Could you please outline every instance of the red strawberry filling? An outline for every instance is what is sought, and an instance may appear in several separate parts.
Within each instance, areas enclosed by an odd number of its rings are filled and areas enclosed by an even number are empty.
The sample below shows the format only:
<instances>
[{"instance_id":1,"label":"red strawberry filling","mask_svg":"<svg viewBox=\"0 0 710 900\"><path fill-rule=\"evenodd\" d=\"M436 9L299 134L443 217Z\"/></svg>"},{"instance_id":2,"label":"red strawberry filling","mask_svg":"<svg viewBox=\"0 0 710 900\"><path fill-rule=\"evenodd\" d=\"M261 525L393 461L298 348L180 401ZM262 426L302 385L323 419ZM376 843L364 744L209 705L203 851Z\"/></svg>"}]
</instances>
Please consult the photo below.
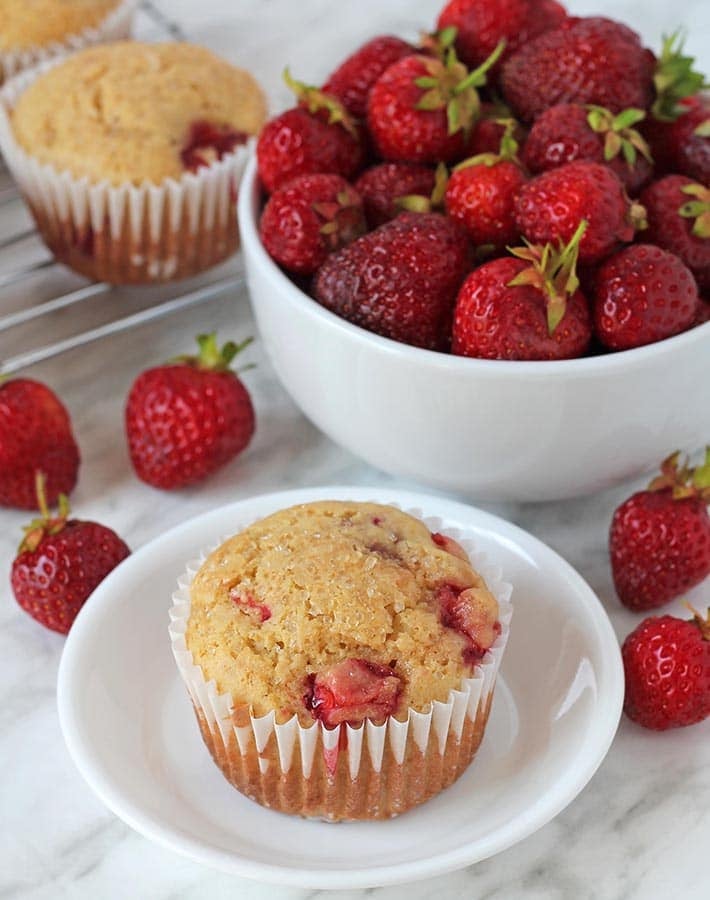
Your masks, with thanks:
<instances>
[{"instance_id":1,"label":"red strawberry filling","mask_svg":"<svg viewBox=\"0 0 710 900\"><path fill-rule=\"evenodd\" d=\"M230 598L240 610L256 621L262 623L271 618L272 614L270 609L267 605L260 603L248 592L242 593L237 589L233 589L230 593Z\"/></svg>"},{"instance_id":2,"label":"red strawberry filling","mask_svg":"<svg viewBox=\"0 0 710 900\"><path fill-rule=\"evenodd\" d=\"M453 539L445 535L438 533L432 533L432 540L436 545L450 554L459 558L467 562L469 562L468 556L463 548Z\"/></svg>"},{"instance_id":3,"label":"red strawberry filling","mask_svg":"<svg viewBox=\"0 0 710 900\"><path fill-rule=\"evenodd\" d=\"M325 726L331 728L343 723L357 725L366 719L380 722L394 712L403 684L391 667L360 659L347 659L342 662L308 676L306 693L303 698L304 705L316 719L321 720Z\"/></svg>"},{"instance_id":4,"label":"red strawberry filling","mask_svg":"<svg viewBox=\"0 0 710 900\"><path fill-rule=\"evenodd\" d=\"M488 600L487 595L474 589L464 589L448 583L438 588L436 598L439 607L440 621L444 626L460 632L467 638L470 645L463 650L464 661L469 665L473 665L484 656L500 632L500 625L497 621L497 607L494 600Z\"/></svg>"},{"instance_id":5,"label":"red strawberry filling","mask_svg":"<svg viewBox=\"0 0 710 900\"><path fill-rule=\"evenodd\" d=\"M182 163L185 168L193 172L204 166L208 166L234 150L237 146L245 144L249 138L247 134L225 126L219 126L206 121L197 121L191 125L186 142L180 153Z\"/></svg>"}]
</instances>

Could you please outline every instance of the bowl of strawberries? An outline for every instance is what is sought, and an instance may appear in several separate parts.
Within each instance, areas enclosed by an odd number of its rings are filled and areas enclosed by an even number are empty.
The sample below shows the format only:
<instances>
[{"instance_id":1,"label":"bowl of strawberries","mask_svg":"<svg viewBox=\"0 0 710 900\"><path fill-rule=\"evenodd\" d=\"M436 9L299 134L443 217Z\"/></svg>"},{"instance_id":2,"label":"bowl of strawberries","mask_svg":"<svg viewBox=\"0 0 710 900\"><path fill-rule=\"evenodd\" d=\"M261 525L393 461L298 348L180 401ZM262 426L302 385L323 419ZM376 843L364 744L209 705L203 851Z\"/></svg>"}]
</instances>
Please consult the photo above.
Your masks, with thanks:
<instances>
[{"instance_id":1,"label":"bowl of strawberries","mask_svg":"<svg viewBox=\"0 0 710 900\"><path fill-rule=\"evenodd\" d=\"M319 88L285 77L298 103L266 124L240 187L239 218L246 272L257 323L278 376L304 413L332 439L384 471L471 496L496 500L549 500L589 493L646 470L677 445L698 447L710 434L710 407L702 386L710 370L710 99L677 34L666 39L656 56L629 26L603 17L570 17L555 0L453 0L441 11L436 30L414 45L391 35L375 37L342 62Z\"/></svg>"}]
</instances>

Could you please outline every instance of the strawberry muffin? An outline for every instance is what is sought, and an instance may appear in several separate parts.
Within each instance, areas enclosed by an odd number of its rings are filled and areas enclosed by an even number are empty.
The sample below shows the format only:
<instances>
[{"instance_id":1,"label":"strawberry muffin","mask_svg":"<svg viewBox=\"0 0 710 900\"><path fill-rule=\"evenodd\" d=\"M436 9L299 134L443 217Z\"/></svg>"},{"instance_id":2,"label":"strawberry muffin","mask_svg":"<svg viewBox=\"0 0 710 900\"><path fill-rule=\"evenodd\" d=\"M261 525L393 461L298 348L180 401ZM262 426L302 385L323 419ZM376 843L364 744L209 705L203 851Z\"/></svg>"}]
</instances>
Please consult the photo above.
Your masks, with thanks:
<instances>
[{"instance_id":1,"label":"strawberry muffin","mask_svg":"<svg viewBox=\"0 0 710 900\"><path fill-rule=\"evenodd\" d=\"M137 42L120 42L87 49L41 72L11 80L3 89L4 113L0 126L1 147L34 215L44 239L57 258L89 277L115 283L136 283L167 280L191 275L219 262L233 252L238 241L233 196L245 154L244 145L259 130L266 114L263 94L250 74L225 62L204 48L184 43L145 44Z\"/></svg>"},{"instance_id":2,"label":"strawberry muffin","mask_svg":"<svg viewBox=\"0 0 710 900\"><path fill-rule=\"evenodd\" d=\"M103 41L129 36L136 0L0 0L0 82L23 69L45 59Z\"/></svg>"},{"instance_id":3,"label":"strawberry muffin","mask_svg":"<svg viewBox=\"0 0 710 900\"><path fill-rule=\"evenodd\" d=\"M190 585L176 595L172 631L176 658L190 690L204 740L227 779L250 798L278 810L331 820L388 818L422 802L452 783L469 765L482 738L490 706L493 682L507 631L507 598L497 599L458 542L396 508L368 503L325 501L287 508L251 525L221 545L202 563Z\"/></svg>"}]
</instances>

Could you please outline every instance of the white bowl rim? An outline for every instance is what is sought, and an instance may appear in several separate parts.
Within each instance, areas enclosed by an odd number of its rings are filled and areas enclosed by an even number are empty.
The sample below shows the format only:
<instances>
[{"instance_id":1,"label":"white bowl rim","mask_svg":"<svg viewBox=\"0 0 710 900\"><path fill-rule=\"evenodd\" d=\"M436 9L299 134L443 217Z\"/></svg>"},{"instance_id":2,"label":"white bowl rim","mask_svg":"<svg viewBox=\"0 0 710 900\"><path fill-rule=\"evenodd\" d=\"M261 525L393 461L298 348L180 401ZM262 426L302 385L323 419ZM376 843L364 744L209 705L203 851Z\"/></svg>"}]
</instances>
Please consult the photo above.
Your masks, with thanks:
<instances>
[{"instance_id":1,"label":"white bowl rim","mask_svg":"<svg viewBox=\"0 0 710 900\"><path fill-rule=\"evenodd\" d=\"M241 181L238 199L238 216L242 247L248 254L252 254L292 303L314 318L354 339L359 340L382 352L414 362L419 360L436 369L510 377L577 375L581 376L610 375L653 360L686 352L689 347L706 340L710 343L710 321L669 338L637 348L593 356L563 360L539 361L486 360L455 355L412 346L368 331L332 313L295 285L270 257L263 246L259 236L256 217L252 210L252 194L258 178L256 152L252 150Z\"/></svg>"}]
</instances>

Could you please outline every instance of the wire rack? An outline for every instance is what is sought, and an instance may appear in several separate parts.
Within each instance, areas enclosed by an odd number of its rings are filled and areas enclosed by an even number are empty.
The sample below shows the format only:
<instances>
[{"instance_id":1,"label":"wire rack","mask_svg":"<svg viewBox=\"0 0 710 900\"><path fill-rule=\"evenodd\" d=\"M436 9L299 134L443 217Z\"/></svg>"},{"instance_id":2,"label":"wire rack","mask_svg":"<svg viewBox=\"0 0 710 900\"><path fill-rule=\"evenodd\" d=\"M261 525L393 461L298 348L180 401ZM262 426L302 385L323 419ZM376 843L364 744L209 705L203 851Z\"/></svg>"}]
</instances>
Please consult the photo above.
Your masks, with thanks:
<instances>
[{"instance_id":1,"label":"wire rack","mask_svg":"<svg viewBox=\"0 0 710 900\"><path fill-rule=\"evenodd\" d=\"M0 375L12 374L30 366L106 337L135 328L201 303L205 303L240 288L244 282L243 274L234 260L211 273L176 286L122 289L103 283L88 283L54 260L41 242L3 161L0 158ZM138 36L147 39L187 39L182 29L151 2L140 2L135 29Z\"/></svg>"}]
</instances>

